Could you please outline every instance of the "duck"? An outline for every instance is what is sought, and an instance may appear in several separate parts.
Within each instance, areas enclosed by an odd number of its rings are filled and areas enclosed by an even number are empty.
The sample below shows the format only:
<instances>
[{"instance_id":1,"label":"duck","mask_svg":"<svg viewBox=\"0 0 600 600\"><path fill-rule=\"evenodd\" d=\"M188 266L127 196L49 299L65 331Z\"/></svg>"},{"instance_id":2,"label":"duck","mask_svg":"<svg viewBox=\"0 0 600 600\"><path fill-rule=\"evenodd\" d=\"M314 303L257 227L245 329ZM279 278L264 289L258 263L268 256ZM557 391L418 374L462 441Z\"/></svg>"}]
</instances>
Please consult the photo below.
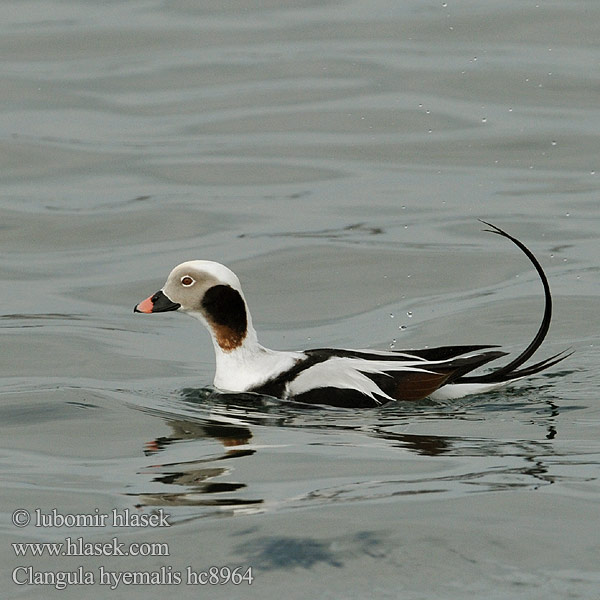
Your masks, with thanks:
<instances>
[{"instance_id":1,"label":"duck","mask_svg":"<svg viewBox=\"0 0 600 600\"><path fill-rule=\"evenodd\" d=\"M260 344L240 281L232 270L220 263L207 260L192 260L181 263L170 272L163 287L134 307L134 312L150 314L174 311L182 312L200 321L208 330L214 347L216 364L213 386L221 393L252 393L305 404L350 408L373 408L393 402L416 402L427 399L444 401L488 392L552 367L569 356L570 352L564 351L528 366L523 366L541 345L549 329L552 315L552 298L547 278L537 258L521 241L491 223L481 220L488 228L483 230L507 238L526 255L539 275L544 291L544 313L538 331L527 347L517 356L504 365L482 374L473 374L475 370L508 354L495 345L452 345L403 350L355 350L324 347L299 351L272 350Z\"/></svg>"}]
</instances>

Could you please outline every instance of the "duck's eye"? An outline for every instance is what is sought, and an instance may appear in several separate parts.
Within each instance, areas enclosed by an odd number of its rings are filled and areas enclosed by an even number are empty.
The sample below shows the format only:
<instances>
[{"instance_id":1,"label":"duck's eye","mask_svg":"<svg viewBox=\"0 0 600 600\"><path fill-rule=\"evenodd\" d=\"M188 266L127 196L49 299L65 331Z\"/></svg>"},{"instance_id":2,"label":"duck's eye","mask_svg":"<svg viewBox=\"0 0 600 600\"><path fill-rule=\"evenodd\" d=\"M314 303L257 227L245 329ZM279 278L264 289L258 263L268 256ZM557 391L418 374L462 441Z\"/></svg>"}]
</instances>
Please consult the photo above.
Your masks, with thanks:
<instances>
[{"instance_id":1,"label":"duck's eye","mask_svg":"<svg viewBox=\"0 0 600 600\"><path fill-rule=\"evenodd\" d=\"M192 277L188 276L185 276L181 278L181 283L184 287L188 287L192 286L195 282L195 281Z\"/></svg>"}]
</instances>

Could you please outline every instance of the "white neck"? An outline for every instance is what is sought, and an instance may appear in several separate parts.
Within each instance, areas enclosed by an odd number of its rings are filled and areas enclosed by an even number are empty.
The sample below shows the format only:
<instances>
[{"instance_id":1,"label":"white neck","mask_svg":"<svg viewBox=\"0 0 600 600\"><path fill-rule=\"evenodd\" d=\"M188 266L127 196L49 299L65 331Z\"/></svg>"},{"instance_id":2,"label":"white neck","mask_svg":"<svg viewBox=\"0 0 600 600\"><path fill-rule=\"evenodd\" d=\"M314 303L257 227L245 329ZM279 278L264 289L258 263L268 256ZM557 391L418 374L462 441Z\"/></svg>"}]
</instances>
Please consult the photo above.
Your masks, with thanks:
<instances>
[{"instance_id":1,"label":"white neck","mask_svg":"<svg viewBox=\"0 0 600 600\"><path fill-rule=\"evenodd\" d=\"M256 332L252 325L252 321L248 312L247 332L242 344L235 349L226 351L219 345L214 331L201 313L196 311L189 311L189 315L195 317L203 323L211 335L216 357L216 369L213 385L222 391L241 392L246 391L260 384L293 366L296 361L305 355L301 352L277 351L266 348L259 344Z\"/></svg>"}]
</instances>

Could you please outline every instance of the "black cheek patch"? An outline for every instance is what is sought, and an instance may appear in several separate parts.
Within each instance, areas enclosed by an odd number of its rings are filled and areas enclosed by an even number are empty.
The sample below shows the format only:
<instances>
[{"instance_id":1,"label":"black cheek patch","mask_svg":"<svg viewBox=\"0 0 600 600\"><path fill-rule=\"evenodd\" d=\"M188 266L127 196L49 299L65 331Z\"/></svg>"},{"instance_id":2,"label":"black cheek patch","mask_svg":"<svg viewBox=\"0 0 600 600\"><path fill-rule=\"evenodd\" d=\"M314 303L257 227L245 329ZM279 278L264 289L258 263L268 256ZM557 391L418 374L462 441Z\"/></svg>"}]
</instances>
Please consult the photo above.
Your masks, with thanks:
<instances>
[{"instance_id":1,"label":"black cheek patch","mask_svg":"<svg viewBox=\"0 0 600 600\"><path fill-rule=\"evenodd\" d=\"M247 333L247 317L245 303L239 292L227 285L215 285L207 290L202 300L201 305L206 318L212 326L219 344L224 350L229 351L241 345Z\"/></svg>"}]
</instances>

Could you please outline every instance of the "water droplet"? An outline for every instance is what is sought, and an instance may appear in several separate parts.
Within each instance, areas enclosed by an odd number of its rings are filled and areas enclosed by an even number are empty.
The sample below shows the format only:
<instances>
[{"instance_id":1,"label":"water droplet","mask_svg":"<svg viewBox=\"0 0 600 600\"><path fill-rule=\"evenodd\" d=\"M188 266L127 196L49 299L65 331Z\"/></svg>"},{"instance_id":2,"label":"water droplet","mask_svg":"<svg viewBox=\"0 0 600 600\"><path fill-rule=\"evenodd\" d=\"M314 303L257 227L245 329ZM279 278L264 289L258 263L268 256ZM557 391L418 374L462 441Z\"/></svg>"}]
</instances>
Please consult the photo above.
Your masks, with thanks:
<instances>
[{"instance_id":1,"label":"water droplet","mask_svg":"<svg viewBox=\"0 0 600 600\"><path fill-rule=\"evenodd\" d=\"M565 215L566 217L570 217L570 213L568 211Z\"/></svg>"},{"instance_id":2,"label":"water droplet","mask_svg":"<svg viewBox=\"0 0 600 600\"><path fill-rule=\"evenodd\" d=\"M390 318L393 318L391 319L395 318L395 315L393 313L390 313Z\"/></svg>"},{"instance_id":3,"label":"water droplet","mask_svg":"<svg viewBox=\"0 0 600 600\"><path fill-rule=\"evenodd\" d=\"M394 348L396 343L396 339L394 338L390 344L389 346L391 350L392 349Z\"/></svg>"},{"instance_id":4,"label":"water droplet","mask_svg":"<svg viewBox=\"0 0 600 600\"><path fill-rule=\"evenodd\" d=\"M448 4L447 2L443 2L442 5L443 8L445 8L449 5Z\"/></svg>"},{"instance_id":5,"label":"water droplet","mask_svg":"<svg viewBox=\"0 0 600 600\"><path fill-rule=\"evenodd\" d=\"M400 330L406 330L407 328L407 326L405 325L401 325L397 328Z\"/></svg>"},{"instance_id":6,"label":"water droplet","mask_svg":"<svg viewBox=\"0 0 600 600\"><path fill-rule=\"evenodd\" d=\"M552 146L556 146L557 144L557 142L553 140L551 143Z\"/></svg>"},{"instance_id":7,"label":"water droplet","mask_svg":"<svg viewBox=\"0 0 600 600\"><path fill-rule=\"evenodd\" d=\"M482 123L486 123L487 121L487 117L483 117L482 119Z\"/></svg>"},{"instance_id":8,"label":"water droplet","mask_svg":"<svg viewBox=\"0 0 600 600\"><path fill-rule=\"evenodd\" d=\"M408 318L412 318L413 314L411 311L407 311L407 313L406 313Z\"/></svg>"}]
</instances>

